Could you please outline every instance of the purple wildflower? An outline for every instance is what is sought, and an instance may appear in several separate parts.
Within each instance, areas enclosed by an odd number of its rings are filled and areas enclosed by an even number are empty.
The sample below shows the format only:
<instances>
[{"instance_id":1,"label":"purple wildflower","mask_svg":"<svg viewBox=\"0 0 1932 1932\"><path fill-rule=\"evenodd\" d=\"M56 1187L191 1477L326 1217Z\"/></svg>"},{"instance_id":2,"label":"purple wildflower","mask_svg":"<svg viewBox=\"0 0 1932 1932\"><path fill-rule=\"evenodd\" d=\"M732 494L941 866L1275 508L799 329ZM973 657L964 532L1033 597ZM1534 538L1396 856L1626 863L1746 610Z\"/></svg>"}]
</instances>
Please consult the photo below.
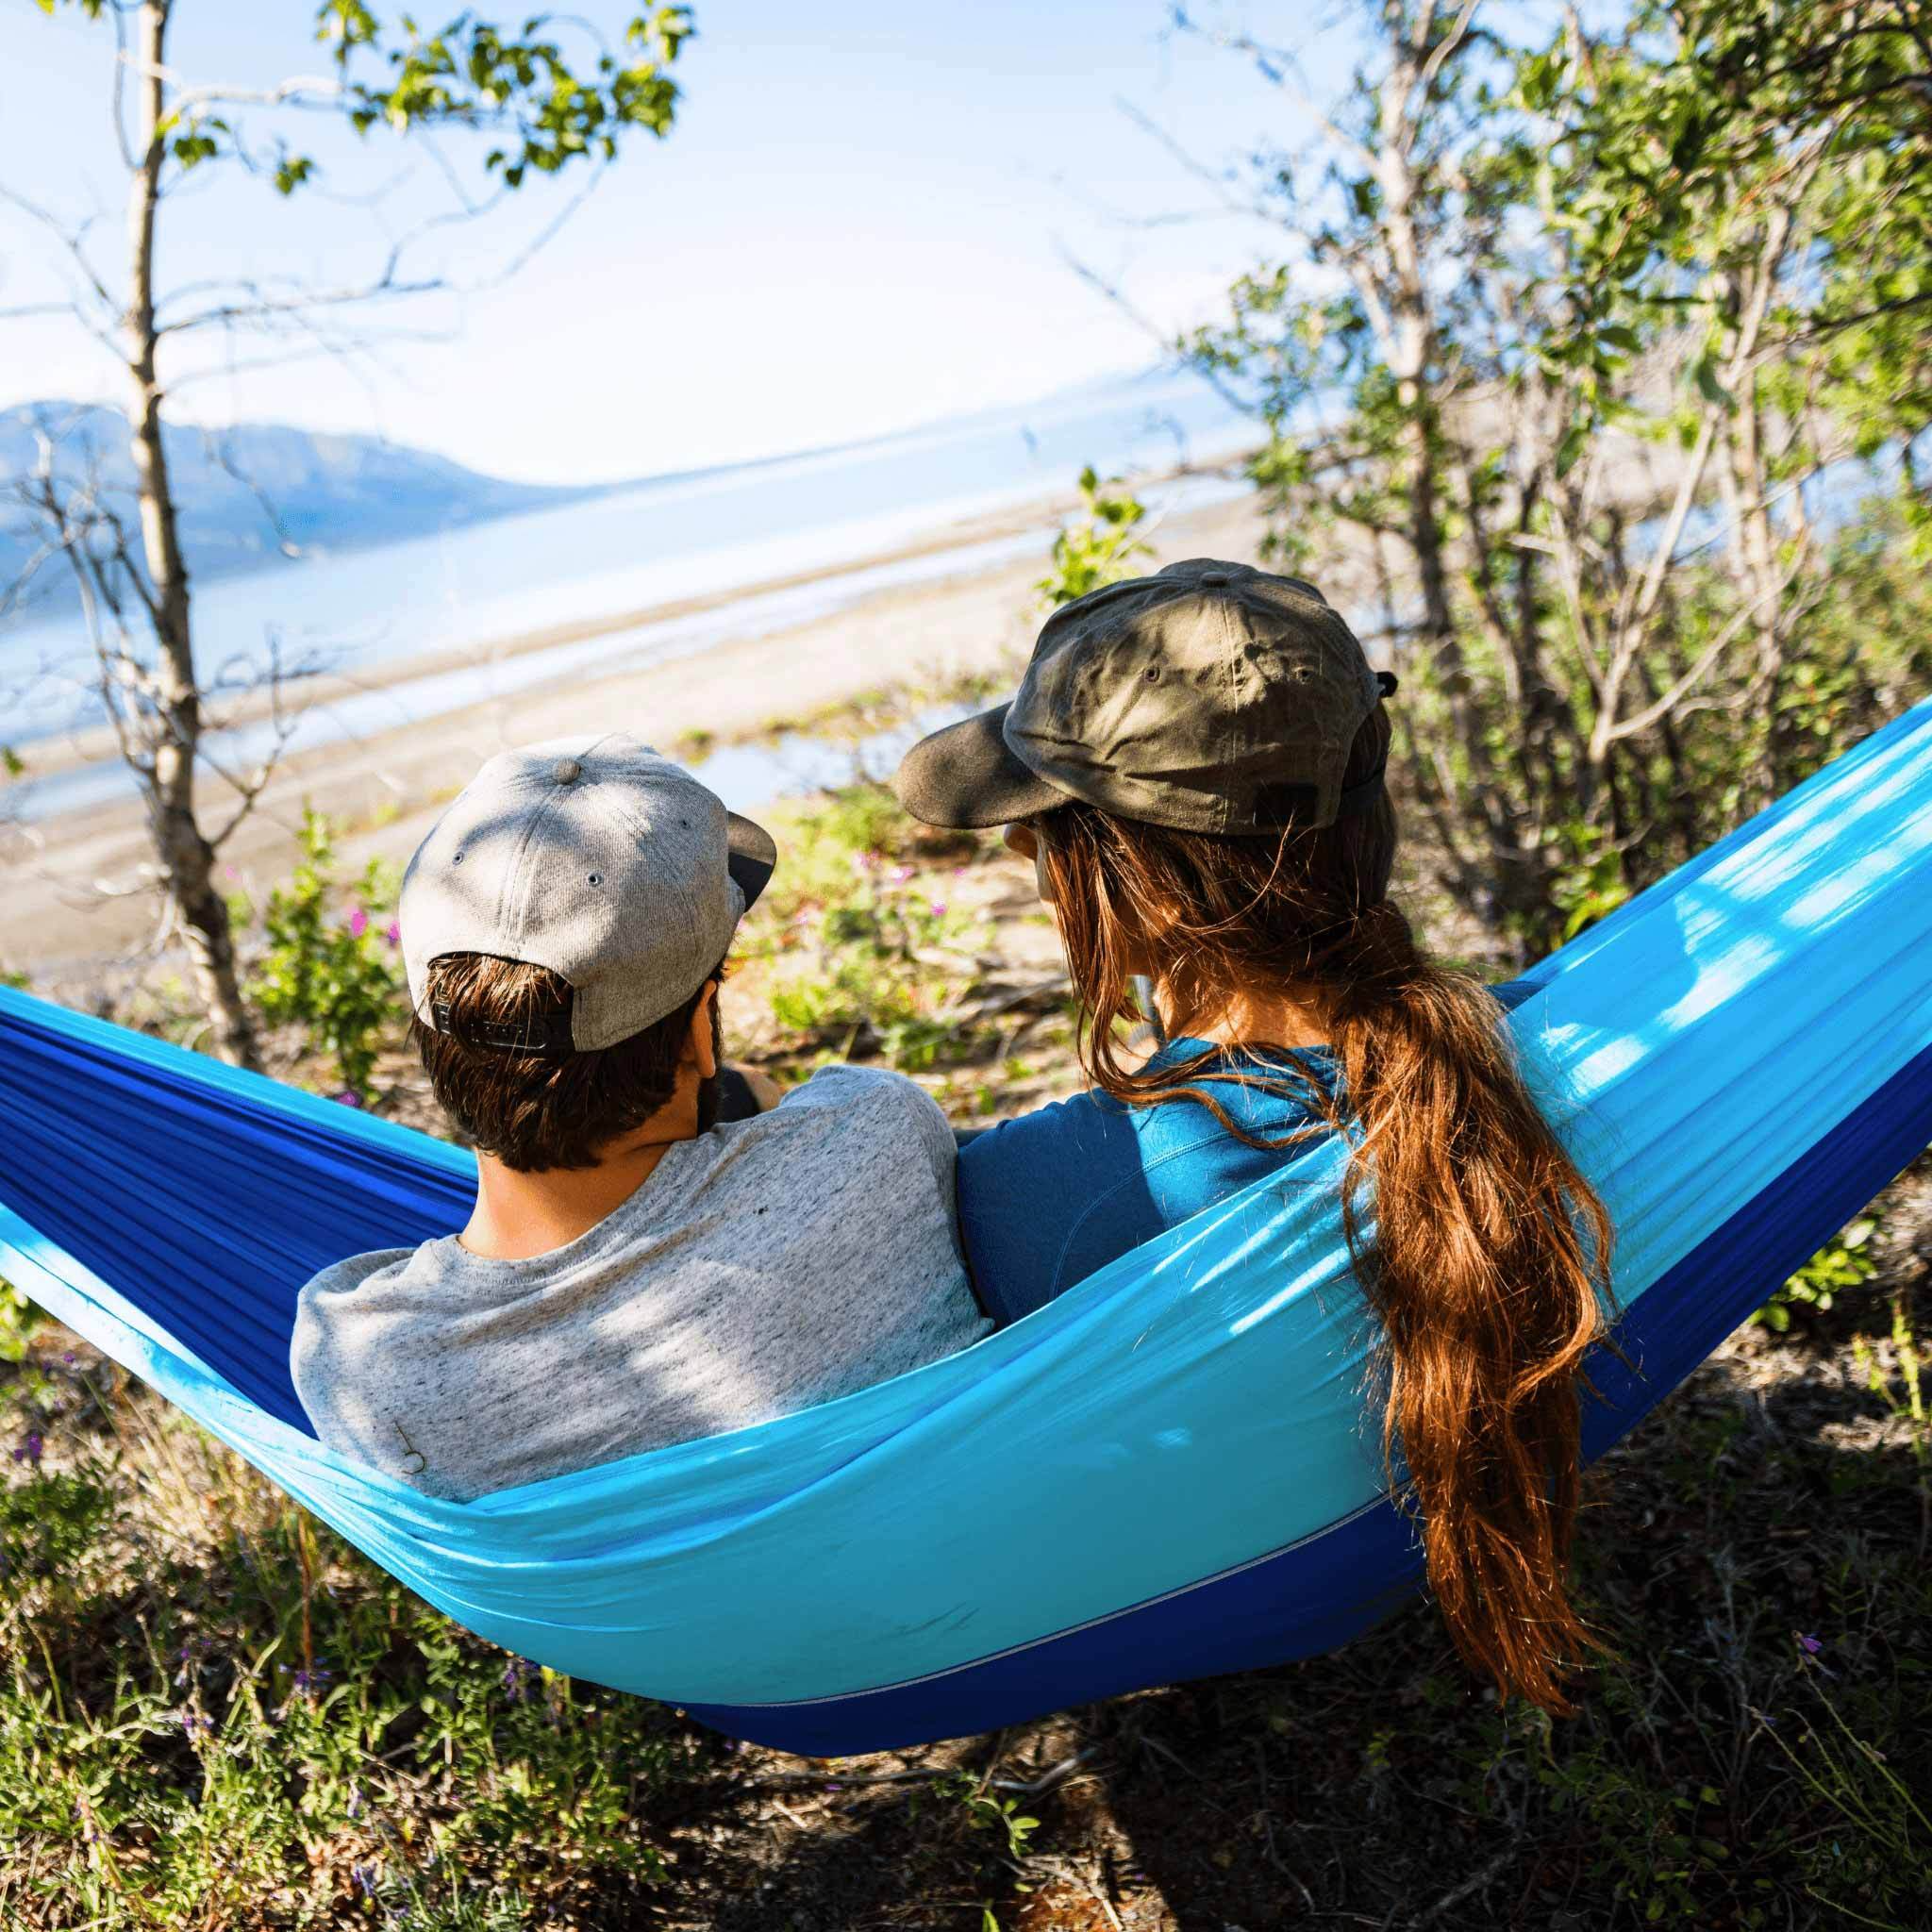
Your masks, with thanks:
<instances>
[{"instance_id":1,"label":"purple wildflower","mask_svg":"<svg viewBox=\"0 0 1932 1932\"><path fill-rule=\"evenodd\" d=\"M1802 1634L1796 1638L1800 1647L1809 1656L1818 1656L1824 1648L1822 1641L1814 1635Z\"/></svg>"},{"instance_id":2,"label":"purple wildflower","mask_svg":"<svg viewBox=\"0 0 1932 1932\"><path fill-rule=\"evenodd\" d=\"M338 1091L331 1096L336 1103L358 1109L362 1104L360 1097L354 1090L345 1088Z\"/></svg>"},{"instance_id":3,"label":"purple wildflower","mask_svg":"<svg viewBox=\"0 0 1932 1932\"><path fill-rule=\"evenodd\" d=\"M62 1359L64 1364L71 1367L75 1364L76 1357L74 1352L66 1350L63 1354Z\"/></svg>"},{"instance_id":4,"label":"purple wildflower","mask_svg":"<svg viewBox=\"0 0 1932 1932\"><path fill-rule=\"evenodd\" d=\"M211 1718L201 1712L191 1707L184 1707L179 1713L179 1721L186 1740L192 1745L202 1738L211 1736L214 1728Z\"/></svg>"},{"instance_id":5,"label":"purple wildflower","mask_svg":"<svg viewBox=\"0 0 1932 1932\"><path fill-rule=\"evenodd\" d=\"M373 1899L375 1893L378 1873L375 1864L357 1863L352 1866L350 1874L352 1890L358 1895Z\"/></svg>"},{"instance_id":6,"label":"purple wildflower","mask_svg":"<svg viewBox=\"0 0 1932 1932\"><path fill-rule=\"evenodd\" d=\"M518 1703L525 1701L538 1673L537 1667L525 1658L513 1657L507 1660L502 1675L503 1691L509 1702Z\"/></svg>"},{"instance_id":7,"label":"purple wildflower","mask_svg":"<svg viewBox=\"0 0 1932 1932\"><path fill-rule=\"evenodd\" d=\"M385 931L385 939L391 949L399 948L401 941L401 934L399 922L391 919Z\"/></svg>"},{"instance_id":8,"label":"purple wildflower","mask_svg":"<svg viewBox=\"0 0 1932 1932\"><path fill-rule=\"evenodd\" d=\"M367 909L358 905L352 908L347 921L347 929L353 938L361 939L367 931L370 922Z\"/></svg>"},{"instance_id":9,"label":"purple wildflower","mask_svg":"<svg viewBox=\"0 0 1932 1932\"><path fill-rule=\"evenodd\" d=\"M12 1458L15 1462L24 1463L37 1469L42 1461L44 1446L42 1437L37 1432L29 1431L12 1452Z\"/></svg>"},{"instance_id":10,"label":"purple wildflower","mask_svg":"<svg viewBox=\"0 0 1932 1932\"><path fill-rule=\"evenodd\" d=\"M359 1817L363 1807L363 1799L358 1786L352 1786L346 1808L346 1816L353 1821Z\"/></svg>"},{"instance_id":11,"label":"purple wildflower","mask_svg":"<svg viewBox=\"0 0 1932 1932\"><path fill-rule=\"evenodd\" d=\"M291 1676L291 1684L294 1690L306 1695L330 1681L332 1673L322 1667L322 1660L318 1659L311 1665L294 1670Z\"/></svg>"}]
</instances>

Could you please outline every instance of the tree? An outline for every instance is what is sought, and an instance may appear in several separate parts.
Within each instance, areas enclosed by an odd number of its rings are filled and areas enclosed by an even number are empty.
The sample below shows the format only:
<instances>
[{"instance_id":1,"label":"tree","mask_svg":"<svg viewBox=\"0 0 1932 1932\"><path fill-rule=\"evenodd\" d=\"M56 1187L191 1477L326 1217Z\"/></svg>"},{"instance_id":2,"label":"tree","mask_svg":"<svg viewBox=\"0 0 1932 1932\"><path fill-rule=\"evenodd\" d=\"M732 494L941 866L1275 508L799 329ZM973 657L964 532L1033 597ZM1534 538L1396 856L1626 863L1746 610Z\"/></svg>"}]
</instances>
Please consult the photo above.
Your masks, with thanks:
<instances>
[{"instance_id":1,"label":"tree","mask_svg":"<svg viewBox=\"0 0 1932 1932\"><path fill-rule=\"evenodd\" d=\"M1305 565L1323 538L1352 529L1383 568L1383 604L1406 681L1398 726L1410 793L1433 825L1449 883L1465 904L1527 952L1571 932L1791 783L1898 687L1891 660L1855 651L1820 673L1818 639L1846 632L1818 615L1835 591L1823 516L1826 485L1848 462L1897 460L1907 526L1928 530L1914 441L1926 424L1932 343L1925 0L1640 0L1594 32L1570 8L1541 43L1508 44L1468 0L1375 0L1361 7L1370 54L1342 101L1320 110L1313 156L1263 152L1247 174L1248 203L1284 231L1284 250L1234 283L1226 317L1179 345L1197 368L1257 415L1268 439L1252 464L1280 557ZM1292 57L1242 36L1223 39L1286 92L1296 87Z\"/></svg>"},{"instance_id":2,"label":"tree","mask_svg":"<svg viewBox=\"0 0 1932 1932\"><path fill-rule=\"evenodd\" d=\"M248 331L284 341L319 321L429 291L438 281L410 275L408 241L392 248L377 275L351 287L261 286L245 273L175 289L171 299L157 283L158 236L170 197L188 177L219 168L244 170L291 201L313 186L324 163L288 137L303 117L325 116L362 137L408 138L443 128L471 138L491 193L473 199L451 171L459 218L480 216L534 175L596 172L635 132L668 133L679 93L671 73L692 25L683 7L658 4L630 19L619 51L597 43L581 23L537 17L508 30L466 10L432 34L405 15L388 21L359 0L325 0L313 18L329 71L263 89L191 82L169 66L169 33L182 0L66 0L114 34L113 115L128 174L123 273L116 276L95 268L86 232L14 192L6 197L60 238L74 276L74 296L59 308L94 334L124 367L135 483L131 520L101 491L48 457L15 491L36 520L46 558L64 558L78 580L101 662L101 692L145 803L158 885L179 917L218 1052L244 1065L258 1061L254 1028L240 991L228 912L215 883L216 852L258 796L266 773L223 775L238 795L227 824L210 832L197 795L208 692L194 649L190 571L182 551L163 434L169 392L166 358L177 344L204 330ZM37 0L50 16L62 0Z\"/></svg>"},{"instance_id":3,"label":"tree","mask_svg":"<svg viewBox=\"0 0 1932 1932\"><path fill-rule=\"evenodd\" d=\"M1257 415L1269 438L1251 469L1271 518L1271 549L1288 565L1306 569L1340 531L1359 538L1380 571L1387 625L1412 702L1405 706L1406 759L1461 897L1493 924L1538 924L1549 902L1548 862L1539 826L1524 814L1499 751L1457 596L1454 487L1485 475L1500 441L1492 369L1474 350L1484 334L1484 271L1495 261L1506 219L1496 182L1479 166L1509 82L1508 52L1477 22L1478 0L1367 0L1357 8L1370 51L1340 102L1303 103L1319 129L1311 154L1267 148L1253 162L1249 205L1283 231L1285 250L1232 285L1227 322L1197 330L1179 345L1194 365ZM1293 55L1245 36L1220 37L1291 100L1301 94ZM1540 679L1511 679L1534 713ZM1185 9L1175 9L1177 26L1203 32ZM1506 669L1517 674L1523 652L1511 651ZM1429 727L1416 736L1418 704Z\"/></svg>"}]
</instances>

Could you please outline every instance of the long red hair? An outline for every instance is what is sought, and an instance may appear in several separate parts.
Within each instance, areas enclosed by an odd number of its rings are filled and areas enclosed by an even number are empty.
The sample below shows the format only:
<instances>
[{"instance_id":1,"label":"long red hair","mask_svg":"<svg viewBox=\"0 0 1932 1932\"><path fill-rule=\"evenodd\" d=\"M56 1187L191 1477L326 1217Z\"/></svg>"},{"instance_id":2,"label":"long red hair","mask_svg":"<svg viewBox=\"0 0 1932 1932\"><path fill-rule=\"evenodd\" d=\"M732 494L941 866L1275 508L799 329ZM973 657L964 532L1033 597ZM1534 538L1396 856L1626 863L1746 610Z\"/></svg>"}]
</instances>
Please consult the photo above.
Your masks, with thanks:
<instances>
[{"instance_id":1,"label":"long red hair","mask_svg":"<svg viewBox=\"0 0 1932 1932\"><path fill-rule=\"evenodd\" d=\"M1123 1064L1120 1036L1137 1011L1132 974L1154 962L1179 1027L1207 1024L1232 994L1274 993L1318 1016L1341 1068L1339 1097L1277 1057L1248 1060L1241 1077L1284 1083L1335 1125L1344 1109L1355 1130L1342 1208L1358 1277L1381 1322L1385 1452L1392 1487L1419 1517L1430 1587L1459 1653L1501 1689L1564 1714L1567 1673L1595 1642L1571 1598L1565 1578L1579 1495L1579 1408L1585 1356L1606 1335L1605 1292L1612 1233L1607 1211L1538 1110L1515 1066L1497 1001L1477 980L1427 960L1388 891L1397 843L1396 813L1385 791L1369 811L1328 826L1257 838L1178 833L1074 803L1035 822L1082 1013L1081 1056L1094 1083L1129 1106L1213 1097L1212 1056L1146 1072ZM1387 757L1390 725L1380 707L1357 735L1345 784L1371 777Z\"/></svg>"}]
</instances>

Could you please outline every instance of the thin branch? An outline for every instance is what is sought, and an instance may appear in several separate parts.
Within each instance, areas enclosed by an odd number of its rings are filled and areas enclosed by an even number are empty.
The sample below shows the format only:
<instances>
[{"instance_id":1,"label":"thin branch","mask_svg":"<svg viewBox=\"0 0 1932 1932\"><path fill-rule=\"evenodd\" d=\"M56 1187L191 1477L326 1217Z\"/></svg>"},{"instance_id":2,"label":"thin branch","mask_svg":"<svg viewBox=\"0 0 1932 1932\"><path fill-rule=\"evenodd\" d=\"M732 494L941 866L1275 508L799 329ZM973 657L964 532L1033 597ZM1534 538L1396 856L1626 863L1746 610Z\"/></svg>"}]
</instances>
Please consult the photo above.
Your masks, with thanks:
<instances>
[{"instance_id":1,"label":"thin branch","mask_svg":"<svg viewBox=\"0 0 1932 1932\"><path fill-rule=\"evenodd\" d=\"M1117 96L1115 106L1135 126L1159 145L1177 165L1210 190L1224 210L1241 215L1274 219L1264 202L1247 200L1229 192L1227 175L1200 160L1140 107L1125 98Z\"/></svg>"},{"instance_id":2,"label":"thin branch","mask_svg":"<svg viewBox=\"0 0 1932 1932\"><path fill-rule=\"evenodd\" d=\"M1479 0L1464 0L1460 13L1442 40L1425 60L1418 78L1418 90L1426 100L1437 75L1447 59L1464 44L1470 24Z\"/></svg>"},{"instance_id":3,"label":"thin branch","mask_svg":"<svg viewBox=\"0 0 1932 1932\"><path fill-rule=\"evenodd\" d=\"M1174 358L1176 345L1173 337L1137 308L1117 286L1073 254L1060 242L1056 244L1061 261L1083 281L1106 297L1161 347L1164 356ZM1188 364L1224 401L1241 414L1253 417L1260 414L1253 400L1241 395L1223 380L1218 372L1190 359Z\"/></svg>"},{"instance_id":4,"label":"thin branch","mask_svg":"<svg viewBox=\"0 0 1932 1932\"><path fill-rule=\"evenodd\" d=\"M1616 743L1650 728L1669 714L1708 673L1735 637L1767 604L1774 602L1790 585L1790 575L1730 615L1694 663L1649 706L1614 723L1607 735L1607 743Z\"/></svg>"},{"instance_id":5,"label":"thin branch","mask_svg":"<svg viewBox=\"0 0 1932 1932\"><path fill-rule=\"evenodd\" d=\"M0 201L12 206L47 229L60 242L98 299L109 313L118 318L122 305L108 290L85 253L86 233L99 216L90 216L76 228L69 228L48 209L14 190L0 183Z\"/></svg>"},{"instance_id":6,"label":"thin branch","mask_svg":"<svg viewBox=\"0 0 1932 1932\"><path fill-rule=\"evenodd\" d=\"M417 282L394 281L389 266L376 280L357 288L335 289L280 298L264 296L248 302L225 304L157 326L157 337L186 333L211 325L228 326L245 324L270 324L280 318L303 317L321 309L352 307L447 291L448 283L435 279Z\"/></svg>"},{"instance_id":7,"label":"thin branch","mask_svg":"<svg viewBox=\"0 0 1932 1932\"><path fill-rule=\"evenodd\" d=\"M1334 144L1347 152L1359 166L1373 173L1375 157L1363 142L1339 126L1316 105L1301 75L1300 61L1290 51L1269 46L1247 34L1234 34L1205 26L1192 19L1182 6L1173 7L1170 17L1174 27L1230 52L1246 57L1270 86L1290 93Z\"/></svg>"},{"instance_id":8,"label":"thin branch","mask_svg":"<svg viewBox=\"0 0 1932 1932\"><path fill-rule=\"evenodd\" d=\"M44 316L64 316L86 325L89 320L82 305L71 300L54 300L0 308L0 322L23 320Z\"/></svg>"}]
</instances>

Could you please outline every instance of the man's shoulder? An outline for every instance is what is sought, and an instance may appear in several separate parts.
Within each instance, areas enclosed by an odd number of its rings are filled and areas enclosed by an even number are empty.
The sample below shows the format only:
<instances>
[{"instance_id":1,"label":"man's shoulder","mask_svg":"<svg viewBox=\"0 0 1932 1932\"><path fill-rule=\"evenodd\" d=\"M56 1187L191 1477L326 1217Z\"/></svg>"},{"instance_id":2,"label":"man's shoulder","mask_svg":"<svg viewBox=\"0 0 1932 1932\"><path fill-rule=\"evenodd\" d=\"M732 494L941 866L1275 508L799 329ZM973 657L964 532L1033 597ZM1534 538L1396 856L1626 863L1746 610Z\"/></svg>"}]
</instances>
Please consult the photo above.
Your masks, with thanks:
<instances>
[{"instance_id":1,"label":"man's shoulder","mask_svg":"<svg viewBox=\"0 0 1932 1932\"><path fill-rule=\"evenodd\" d=\"M782 1123L788 1116L802 1123L808 1120L828 1131L903 1135L909 1131L946 1131L944 1115L932 1096L911 1079L890 1070L833 1063L818 1070L806 1083L787 1093L777 1108L762 1119Z\"/></svg>"},{"instance_id":2,"label":"man's shoulder","mask_svg":"<svg viewBox=\"0 0 1932 1932\"><path fill-rule=\"evenodd\" d=\"M393 1278L403 1274L432 1242L420 1247L375 1250L348 1257L318 1271L301 1290L299 1299L302 1304L312 1304L360 1290L379 1277Z\"/></svg>"},{"instance_id":3,"label":"man's shoulder","mask_svg":"<svg viewBox=\"0 0 1932 1932\"><path fill-rule=\"evenodd\" d=\"M328 1265L310 1277L298 1293L291 1342L296 1360L332 1347L343 1333L366 1333L375 1319L387 1330L397 1315L427 1298L434 1301L448 1268L436 1262L436 1252L450 1245L446 1240L425 1242L415 1248L395 1248L359 1253Z\"/></svg>"},{"instance_id":4,"label":"man's shoulder","mask_svg":"<svg viewBox=\"0 0 1932 1932\"><path fill-rule=\"evenodd\" d=\"M780 1108L812 1105L841 1107L866 1106L884 1108L936 1108L937 1105L924 1089L907 1076L890 1069L833 1061L818 1069L807 1081L786 1093Z\"/></svg>"},{"instance_id":5,"label":"man's shoulder","mask_svg":"<svg viewBox=\"0 0 1932 1932\"><path fill-rule=\"evenodd\" d=\"M938 1184L950 1221L954 1144L952 1131L936 1101L916 1083L893 1072L840 1063L822 1068L769 1112L713 1131L690 1170L706 1187L775 1189L801 1206L845 1195L856 1186L895 1190L913 1171L930 1174Z\"/></svg>"}]
</instances>

